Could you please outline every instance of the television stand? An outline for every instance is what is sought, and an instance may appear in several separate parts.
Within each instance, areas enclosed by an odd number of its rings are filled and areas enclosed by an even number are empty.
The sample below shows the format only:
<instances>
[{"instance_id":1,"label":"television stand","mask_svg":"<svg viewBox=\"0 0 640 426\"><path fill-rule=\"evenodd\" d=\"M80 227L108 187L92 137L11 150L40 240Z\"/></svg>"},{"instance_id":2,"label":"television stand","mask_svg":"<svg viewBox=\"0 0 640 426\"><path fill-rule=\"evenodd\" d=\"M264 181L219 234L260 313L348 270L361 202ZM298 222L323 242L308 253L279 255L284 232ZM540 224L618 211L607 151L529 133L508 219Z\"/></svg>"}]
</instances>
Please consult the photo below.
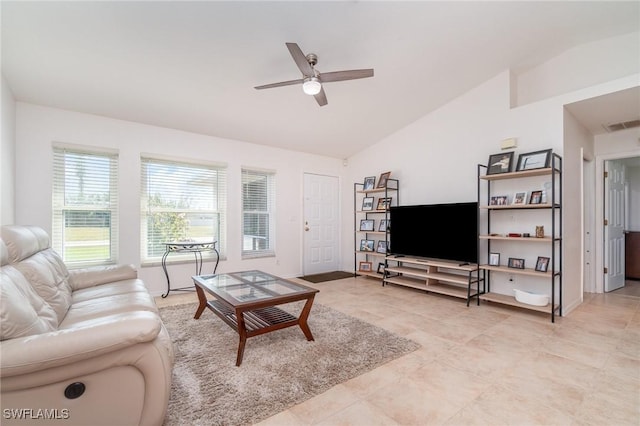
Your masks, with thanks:
<instances>
[{"instance_id":1,"label":"television stand","mask_svg":"<svg viewBox=\"0 0 640 426\"><path fill-rule=\"evenodd\" d=\"M479 268L477 264L465 263L444 260L415 258L398 255L393 255L385 257L385 271L383 281L383 286L387 284L394 284L465 299L468 307L471 299L475 297L479 306L479 295L486 293L485 282L485 271Z\"/></svg>"}]
</instances>

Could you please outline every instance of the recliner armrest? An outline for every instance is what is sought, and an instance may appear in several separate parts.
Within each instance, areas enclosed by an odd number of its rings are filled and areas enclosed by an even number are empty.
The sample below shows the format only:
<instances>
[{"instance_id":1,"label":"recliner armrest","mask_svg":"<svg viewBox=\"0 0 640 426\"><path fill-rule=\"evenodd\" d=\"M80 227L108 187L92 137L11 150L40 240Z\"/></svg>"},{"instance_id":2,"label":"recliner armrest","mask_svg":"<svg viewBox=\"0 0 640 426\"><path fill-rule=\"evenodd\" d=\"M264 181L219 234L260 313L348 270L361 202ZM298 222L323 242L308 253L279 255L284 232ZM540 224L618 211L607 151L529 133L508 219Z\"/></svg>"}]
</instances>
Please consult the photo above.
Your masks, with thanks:
<instances>
[{"instance_id":1,"label":"recliner armrest","mask_svg":"<svg viewBox=\"0 0 640 426\"><path fill-rule=\"evenodd\" d=\"M74 327L36 335L2 341L0 345L0 357L2 364L0 371L0 377L6 377L38 371L62 365L69 364L121 349L125 347L154 340L158 335L162 327L161 318L153 312L137 311L118 314L74 324Z\"/></svg>"},{"instance_id":2,"label":"recliner armrest","mask_svg":"<svg viewBox=\"0 0 640 426\"><path fill-rule=\"evenodd\" d=\"M70 283L73 290L77 290L107 283L137 278L137 269L132 265L115 265L111 266L106 266L92 267L74 270L69 270Z\"/></svg>"}]
</instances>

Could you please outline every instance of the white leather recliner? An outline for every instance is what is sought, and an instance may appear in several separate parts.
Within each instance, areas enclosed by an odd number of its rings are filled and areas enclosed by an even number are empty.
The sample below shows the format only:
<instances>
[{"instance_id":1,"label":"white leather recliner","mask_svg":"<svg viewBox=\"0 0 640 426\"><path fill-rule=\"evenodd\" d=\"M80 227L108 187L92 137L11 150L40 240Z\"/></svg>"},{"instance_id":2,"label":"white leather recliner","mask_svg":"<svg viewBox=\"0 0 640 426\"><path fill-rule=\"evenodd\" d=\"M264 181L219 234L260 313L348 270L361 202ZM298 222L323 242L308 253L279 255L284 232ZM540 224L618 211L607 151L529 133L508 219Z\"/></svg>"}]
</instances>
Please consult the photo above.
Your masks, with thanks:
<instances>
[{"instance_id":1,"label":"white leather recliner","mask_svg":"<svg viewBox=\"0 0 640 426\"><path fill-rule=\"evenodd\" d=\"M56 252L51 248L48 234L39 227L11 225L2 227L0 232L1 278L0 315L0 399L2 424L125 425L161 425L164 420L170 392L174 349L154 301L133 266L98 267L79 270L68 270Z\"/></svg>"}]
</instances>

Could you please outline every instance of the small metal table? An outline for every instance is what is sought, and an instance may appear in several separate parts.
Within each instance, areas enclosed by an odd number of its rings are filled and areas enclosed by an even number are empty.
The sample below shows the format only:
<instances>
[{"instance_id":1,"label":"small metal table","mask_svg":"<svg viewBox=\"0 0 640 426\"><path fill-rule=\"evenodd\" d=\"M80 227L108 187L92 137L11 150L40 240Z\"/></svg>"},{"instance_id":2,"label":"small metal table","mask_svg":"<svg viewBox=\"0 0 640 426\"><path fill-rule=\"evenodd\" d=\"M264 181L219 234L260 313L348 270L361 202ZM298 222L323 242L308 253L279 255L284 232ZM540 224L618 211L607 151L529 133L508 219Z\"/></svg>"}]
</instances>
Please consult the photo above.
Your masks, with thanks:
<instances>
[{"instance_id":1,"label":"small metal table","mask_svg":"<svg viewBox=\"0 0 640 426\"><path fill-rule=\"evenodd\" d=\"M216 247L217 241L213 240L214 241L197 242L191 241L184 241L168 242L164 243L166 248L161 261L163 270L167 280L167 292L161 296L166 299L172 289L170 286L170 280L166 265L166 260L170 253L193 253L195 260L195 269L196 275L201 275L202 263L202 252L208 252L213 251L216 255L216 262L212 273L215 274L219 263L219 253ZM191 286L189 287L185 287L173 289L175 291L193 291L195 287Z\"/></svg>"}]
</instances>

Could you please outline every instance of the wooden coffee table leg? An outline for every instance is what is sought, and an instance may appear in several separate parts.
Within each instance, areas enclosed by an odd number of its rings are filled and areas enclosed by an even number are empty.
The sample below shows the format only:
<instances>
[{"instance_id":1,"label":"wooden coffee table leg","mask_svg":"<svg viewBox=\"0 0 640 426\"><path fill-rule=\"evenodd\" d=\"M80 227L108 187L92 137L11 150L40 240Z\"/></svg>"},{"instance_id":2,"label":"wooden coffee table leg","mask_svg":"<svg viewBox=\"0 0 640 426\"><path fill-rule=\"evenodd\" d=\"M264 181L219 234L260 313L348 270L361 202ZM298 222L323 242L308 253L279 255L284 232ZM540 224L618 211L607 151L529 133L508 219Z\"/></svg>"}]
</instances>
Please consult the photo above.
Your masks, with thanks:
<instances>
[{"instance_id":1,"label":"wooden coffee table leg","mask_svg":"<svg viewBox=\"0 0 640 426\"><path fill-rule=\"evenodd\" d=\"M236 315L238 327L239 341L238 350L237 355L236 366L240 366L242 362L243 358L244 350L247 338L246 330L245 326L244 317L242 311L236 310Z\"/></svg>"},{"instance_id":2,"label":"wooden coffee table leg","mask_svg":"<svg viewBox=\"0 0 640 426\"><path fill-rule=\"evenodd\" d=\"M314 299L314 295L311 296L307 301L304 306L299 318L299 325L308 341L314 341L313 336L309 327L307 321Z\"/></svg>"},{"instance_id":3,"label":"wooden coffee table leg","mask_svg":"<svg viewBox=\"0 0 640 426\"><path fill-rule=\"evenodd\" d=\"M195 287L199 302L199 305L196 312L194 316L194 319L199 319L199 318L206 307L207 305L207 299L205 294L203 290L197 284Z\"/></svg>"}]
</instances>

